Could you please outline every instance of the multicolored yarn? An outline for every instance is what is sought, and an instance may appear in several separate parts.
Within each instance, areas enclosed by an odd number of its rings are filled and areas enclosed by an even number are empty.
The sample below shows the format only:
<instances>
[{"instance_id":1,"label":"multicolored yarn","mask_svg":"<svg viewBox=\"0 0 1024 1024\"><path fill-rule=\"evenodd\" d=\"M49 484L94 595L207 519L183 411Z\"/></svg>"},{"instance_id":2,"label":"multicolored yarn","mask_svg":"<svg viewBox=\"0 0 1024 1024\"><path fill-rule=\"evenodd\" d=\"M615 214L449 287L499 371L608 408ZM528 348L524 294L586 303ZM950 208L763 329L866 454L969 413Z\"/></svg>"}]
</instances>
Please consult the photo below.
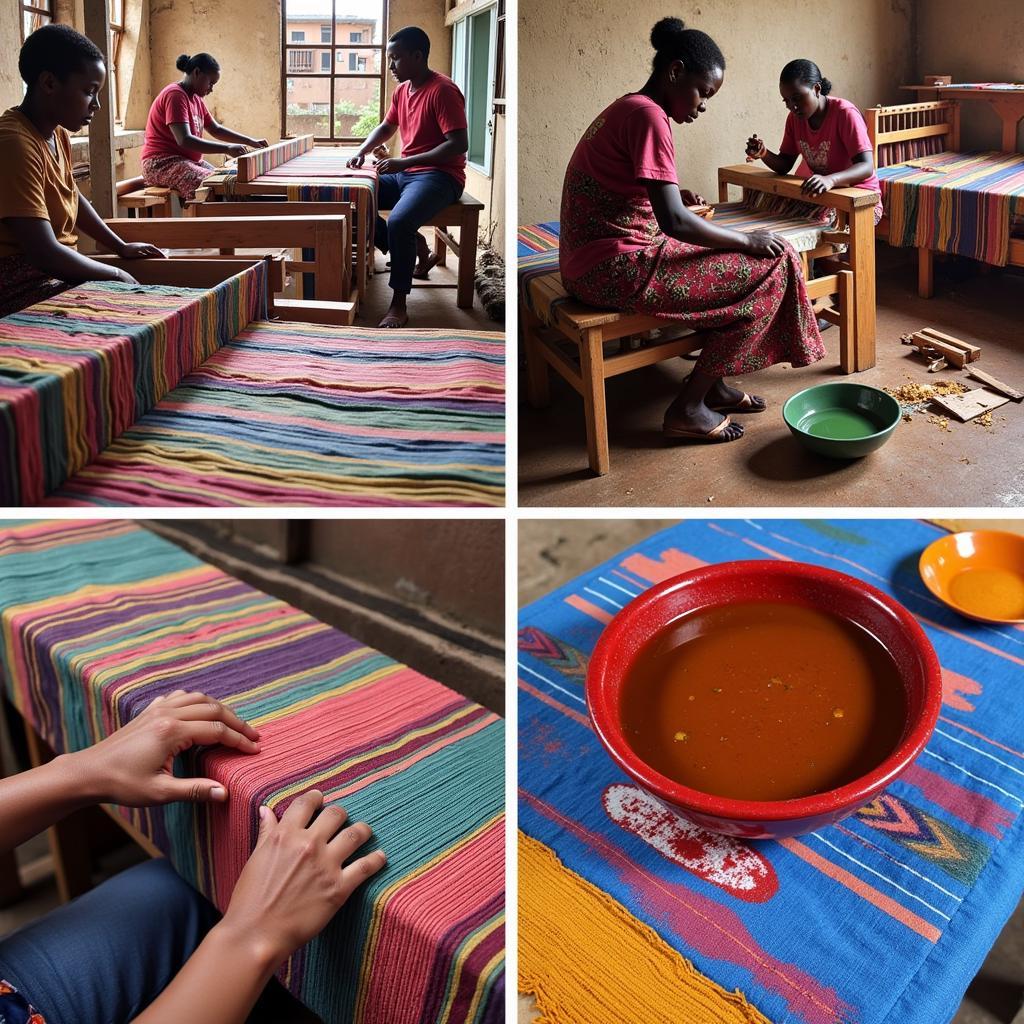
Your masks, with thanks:
<instances>
[{"instance_id":1,"label":"multicolored yarn","mask_svg":"<svg viewBox=\"0 0 1024 1024\"><path fill-rule=\"evenodd\" d=\"M593 1020L612 1019L606 1007L636 1008L636 1019L656 1021L733 1021L739 1011L729 994L739 990L765 1018L797 1024L932 1024L952 1018L966 988L1024 891L1024 710L1018 684L1024 664L1024 633L964 620L928 593L915 570L920 550L942 533L936 526L912 521L733 521L690 521L659 532L520 612L518 736L521 907L519 931L521 987L536 992L548 1024L583 1024L569 992L580 991ZM606 623L645 588L668 577L709 563L748 558L795 559L842 571L887 592L906 606L922 625L943 666L944 702L938 725L922 756L875 800L843 821L798 838L753 843L712 835L659 806L616 767L592 731L583 690L586 661ZM657 937L638 946L650 929Z\"/></svg>"},{"instance_id":2,"label":"multicolored yarn","mask_svg":"<svg viewBox=\"0 0 1024 1024\"><path fill-rule=\"evenodd\" d=\"M1012 218L1024 215L1024 154L992 152L967 153L943 152L930 157L928 170L902 163L878 169L889 225L889 242L894 245L920 247L965 256L999 266L1007 264Z\"/></svg>"},{"instance_id":3,"label":"multicolored yarn","mask_svg":"<svg viewBox=\"0 0 1024 1024\"><path fill-rule=\"evenodd\" d=\"M498 716L353 639L197 560L126 520L0 523L0 655L7 695L40 735L59 752L89 746L138 714L154 697L182 687L204 691L224 701L261 730L261 754L245 756L217 747L195 752L181 768L221 781L231 795L227 805L183 805L121 811L126 819L167 854L177 870L223 909L256 839L258 805L269 804L280 814L295 796L314 786L374 828L373 845L388 851L388 867L360 888L322 934L292 957L278 974L285 986L329 1024L496 1024L504 1019L503 929L504 917L503 723Z\"/></svg>"},{"instance_id":4,"label":"multicolored yarn","mask_svg":"<svg viewBox=\"0 0 1024 1024\"><path fill-rule=\"evenodd\" d=\"M68 290L0 320L0 503L8 506L38 504L43 496L84 466L214 352L256 318L267 316L267 272L262 262L210 289L129 285L118 282L93 282Z\"/></svg>"},{"instance_id":5,"label":"multicolored yarn","mask_svg":"<svg viewBox=\"0 0 1024 1024\"><path fill-rule=\"evenodd\" d=\"M500 505L504 499L504 335L436 330L382 331L258 322L223 347L48 500L47 505Z\"/></svg>"},{"instance_id":6,"label":"multicolored yarn","mask_svg":"<svg viewBox=\"0 0 1024 1024\"><path fill-rule=\"evenodd\" d=\"M315 139L311 134L277 143L246 154L237 159L236 165L239 182L248 182L289 160L313 148Z\"/></svg>"}]
</instances>

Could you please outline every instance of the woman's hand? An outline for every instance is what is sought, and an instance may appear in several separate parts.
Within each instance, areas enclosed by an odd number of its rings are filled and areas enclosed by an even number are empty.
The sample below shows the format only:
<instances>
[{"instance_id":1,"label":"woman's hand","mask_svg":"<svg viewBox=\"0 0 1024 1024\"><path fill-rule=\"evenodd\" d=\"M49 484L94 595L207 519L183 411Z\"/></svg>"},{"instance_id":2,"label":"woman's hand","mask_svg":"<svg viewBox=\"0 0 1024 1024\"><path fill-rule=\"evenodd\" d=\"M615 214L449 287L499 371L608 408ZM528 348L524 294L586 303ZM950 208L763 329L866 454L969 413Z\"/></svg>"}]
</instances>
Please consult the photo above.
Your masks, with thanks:
<instances>
[{"instance_id":1,"label":"woman's hand","mask_svg":"<svg viewBox=\"0 0 1024 1024\"><path fill-rule=\"evenodd\" d=\"M270 145L269 140L264 138L265 139L250 139L249 143L253 149L261 149L266 148Z\"/></svg>"},{"instance_id":2,"label":"woman's hand","mask_svg":"<svg viewBox=\"0 0 1024 1024\"><path fill-rule=\"evenodd\" d=\"M687 206L702 205L706 205L706 200L700 195L688 190L681 190L681 195L683 203Z\"/></svg>"},{"instance_id":3,"label":"woman's hand","mask_svg":"<svg viewBox=\"0 0 1024 1024\"><path fill-rule=\"evenodd\" d=\"M746 162L752 162L763 158L768 152L765 144L756 133L748 138L746 145Z\"/></svg>"},{"instance_id":4,"label":"woman's hand","mask_svg":"<svg viewBox=\"0 0 1024 1024\"><path fill-rule=\"evenodd\" d=\"M157 258L166 258L166 254L162 250L151 244L139 242L134 242L130 243L122 243L119 247L116 254L120 257L126 259Z\"/></svg>"},{"instance_id":5,"label":"woman's hand","mask_svg":"<svg viewBox=\"0 0 1024 1024\"><path fill-rule=\"evenodd\" d=\"M362 822L346 825L347 813L337 804L324 807L323 793L311 790L294 799L279 821L270 807L261 807L259 836L253 852L238 879L222 923L217 926L278 964L320 932L348 899L356 887L385 866L387 857L379 850L344 864L372 836L369 826Z\"/></svg>"},{"instance_id":6,"label":"woman's hand","mask_svg":"<svg viewBox=\"0 0 1024 1024\"><path fill-rule=\"evenodd\" d=\"M113 273L114 275L110 280L132 285L137 285L140 283L130 274L126 271L120 268L113 268Z\"/></svg>"},{"instance_id":7,"label":"woman's hand","mask_svg":"<svg viewBox=\"0 0 1024 1024\"><path fill-rule=\"evenodd\" d=\"M346 160L346 166L352 168L358 168L362 166L365 160L365 154L361 152L358 152Z\"/></svg>"},{"instance_id":8,"label":"woman's hand","mask_svg":"<svg viewBox=\"0 0 1024 1024\"><path fill-rule=\"evenodd\" d=\"M258 732L218 701L197 692L179 691L157 698L136 718L97 744L71 756L97 799L127 806L148 806L180 800L197 801L225 801L229 795L220 784L210 779L176 778L172 771L173 758L193 746L220 744L249 754L259 752Z\"/></svg>"},{"instance_id":9,"label":"woman's hand","mask_svg":"<svg viewBox=\"0 0 1024 1024\"><path fill-rule=\"evenodd\" d=\"M748 244L746 251L748 255L764 257L776 257L782 255L785 250L785 243L780 237L772 232L762 229L758 229L747 233Z\"/></svg>"},{"instance_id":10,"label":"woman's hand","mask_svg":"<svg viewBox=\"0 0 1024 1024\"><path fill-rule=\"evenodd\" d=\"M409 161L400 157L388 157L376 162L375 167L379 174L397 173L405 169L410 163Z\"/></svg>"},{"instance_id":11,"label":"woman's hand","mask_svg":"<svg viewBox=\"0 0 1024 1024\"><path fill-rule=\"evenodd\" d=\"M238 158L245 155L249 151L247 146L240 144L229 144L224 147L224 151L227 156Z\"/></svg>"},{"instance_id":12,"label":"woman's hand","mask_svg":"<svg viewBox=\"0 0 1024 1024\"><path fill-rule=\"evenodd\" d=\"M814 196L820 195L834 188L836 184L832 176L814 174L806 178L801 186L801 191L806 194Z\"/></svg>"}]
</instances>

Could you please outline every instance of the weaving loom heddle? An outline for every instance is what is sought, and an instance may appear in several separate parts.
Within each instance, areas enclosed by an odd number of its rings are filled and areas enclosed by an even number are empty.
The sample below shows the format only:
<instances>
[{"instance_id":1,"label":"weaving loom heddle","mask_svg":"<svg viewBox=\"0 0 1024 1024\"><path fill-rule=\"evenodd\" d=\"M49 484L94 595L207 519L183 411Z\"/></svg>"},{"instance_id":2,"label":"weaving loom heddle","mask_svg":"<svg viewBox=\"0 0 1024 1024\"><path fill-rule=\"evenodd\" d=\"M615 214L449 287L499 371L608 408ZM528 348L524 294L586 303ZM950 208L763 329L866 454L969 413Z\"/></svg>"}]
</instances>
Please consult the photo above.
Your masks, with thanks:
<instances>
[{"instance_id":1,"label":"weaving loom heddle","mask_svg":"<svg viewBox=\"0 0 1024 1024\"><path fill-rule=\"evenodd\" d=\"M155 697L184 685L222 699L261 730L262 753L247 758L218 748L204 748L182 766L222 782L232 796L227 805L178 805L122 812L132 825L166 854L181 874L222 908L254 843L260 803L282 810L298 794L314 786L374 827L374 844L388 851L389 867L359 890L321 935L293 957L278 975L286 986L328 1024L494 1024L503 1019L503 731L501 719L451 690L203 563L128 521L9 522L0 525L0 652L7 695L32 726L57 752L87 746L130 719Z\"/></svg>"}]
</instances>

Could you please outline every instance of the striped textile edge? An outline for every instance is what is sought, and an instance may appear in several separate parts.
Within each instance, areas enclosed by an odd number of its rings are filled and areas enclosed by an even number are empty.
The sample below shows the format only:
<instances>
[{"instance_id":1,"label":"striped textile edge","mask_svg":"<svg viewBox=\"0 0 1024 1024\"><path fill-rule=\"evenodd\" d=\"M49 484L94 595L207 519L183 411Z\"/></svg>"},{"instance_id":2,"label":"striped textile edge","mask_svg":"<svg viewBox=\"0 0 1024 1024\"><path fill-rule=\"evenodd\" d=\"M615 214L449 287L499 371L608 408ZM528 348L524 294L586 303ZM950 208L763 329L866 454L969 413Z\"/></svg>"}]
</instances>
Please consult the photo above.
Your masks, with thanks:
<instances>
[{"instance_id":1,"label":"striped textile edge","mask_svg":"<svg viewBox=\"0 0 1024 1024\"><path fill-rule=\"evenodd\" d=\"M580 1024L627 1019L656 1024L771 1024L739 991L730 993L701 973L648 926L634 917L623 905L563 865L551 848L519 831L518 971L520 992L534 996L544 1024ZM621 978L630 978L628 992L615 983Z\"/></svg>"},{"instance_id":2,"label":"striped textile edge","mask_svg":"<svg viewBox=\"0 0 1024 1024\"><path fill-rule=\"evenodd\" d=\"M314 142L312 134L293 138L242 156L237 159L237 180L244 183L253 181L256 177L313 148Z\"/></svg>"},{"instance_id":3,"label":"striped textile edge","mask_svg":"<svg viewBox=\"0 0 1024 1024\"><path fill-rule=\"evenodd\" d=\"M379 331L300 324L255 323L206 361L158 405L46 501L51 505L204 505L467 506L502 505L504 498L504 338L502 334L420 330Z\"/></svg>"},{"instance_id":4,"label":"striped textile edge","mask_svg":"<svg viewBox=\"0 0 1024 1024\"><path fill-rule=\"evenodd\" d=\"M254 320L267 314L267 270L261 261L210 289L130 285L114 282L89 282L0 320L0 503L9 506L39 504L44 496L74 474L154 406L188 374Z\"/></svg>"},{"instance_id":5,"label":"striped textile edge","mask_svg":"<svg viewBox=\"0 0 1024 1024\"><path fill-rule=\"evenodd\" d=\"M371 846L386 849L389 866L359 889L321 935L295 954L278 973L284 985L329 1024L496 1024L503 1019L504 836L503 723L497 715L359 642L203 563L128 521L0 522L0 649L6 690L14 705L57 752L84 748L136 716L155 697L186 686L222 700L261 730L261 753L247 756L220 747L190 751L180 768L220 781L232 796L228 803L120 809L125 818L166 853L179 872L223 910L256 840L258 805L267 804L280 814L298 794L315 786L375 829Z\"/></svg>"}]
</instances>

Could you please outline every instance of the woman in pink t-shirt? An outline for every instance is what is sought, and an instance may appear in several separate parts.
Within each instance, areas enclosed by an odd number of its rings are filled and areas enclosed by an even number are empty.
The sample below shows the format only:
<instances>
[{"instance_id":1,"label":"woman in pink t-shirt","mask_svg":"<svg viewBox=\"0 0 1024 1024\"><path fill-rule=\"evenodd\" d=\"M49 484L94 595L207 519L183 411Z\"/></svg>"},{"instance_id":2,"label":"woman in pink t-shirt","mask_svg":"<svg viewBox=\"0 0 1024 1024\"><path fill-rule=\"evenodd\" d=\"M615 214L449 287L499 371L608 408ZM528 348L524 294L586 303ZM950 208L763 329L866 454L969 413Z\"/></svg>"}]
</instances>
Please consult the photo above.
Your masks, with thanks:
<instances>
[{"instance_id":1,"label":"woman in pink t-shirt","mask_svg":"<svg viewBox=\"0 0 1024 1024\"><path fill-rule=\"evenodd\" d=\"M176 68L184 73L182 80L166 86L154 100L148 116L141 158L143 175L147 185L174 188L183 201L192 199L201 183L215 168L202 158L204 153L219 153L237 157L245 154L251 148L265 148L269 140L252 138L219 124L210 113L203 99L212 92L220 77L220 65L209 53L177 57ZM219 142L204 139L204 129Z\"/></svg>"},{"instance_id":2,"label":"woman in pink t-shirt","mask_svg":"<svg viewBox=\"0 0 1024 1024\"><path fill-rule=\"evenodd\" d=\"M566 289L590 304L662 317L706 333L700 358L666 413L663 430L667 436L705 441L735 441L744 430L723 413L764 411L765 400L728 386L723 378L785 362L802 367L824 357L824 349L805 290L797 256L784 240L765 230L745 233L718 226L684 208L702 199L679 188L671 123L690 124L706 110L707 101L721 89L726 62L718 46L703 31L687 30L681 20L667 17L654 26L650 39L656 51L653 72L641 91L619 98L597 117L576 147L566 172L561 208L560 267Z\"/></svg>"}]
</instances>

